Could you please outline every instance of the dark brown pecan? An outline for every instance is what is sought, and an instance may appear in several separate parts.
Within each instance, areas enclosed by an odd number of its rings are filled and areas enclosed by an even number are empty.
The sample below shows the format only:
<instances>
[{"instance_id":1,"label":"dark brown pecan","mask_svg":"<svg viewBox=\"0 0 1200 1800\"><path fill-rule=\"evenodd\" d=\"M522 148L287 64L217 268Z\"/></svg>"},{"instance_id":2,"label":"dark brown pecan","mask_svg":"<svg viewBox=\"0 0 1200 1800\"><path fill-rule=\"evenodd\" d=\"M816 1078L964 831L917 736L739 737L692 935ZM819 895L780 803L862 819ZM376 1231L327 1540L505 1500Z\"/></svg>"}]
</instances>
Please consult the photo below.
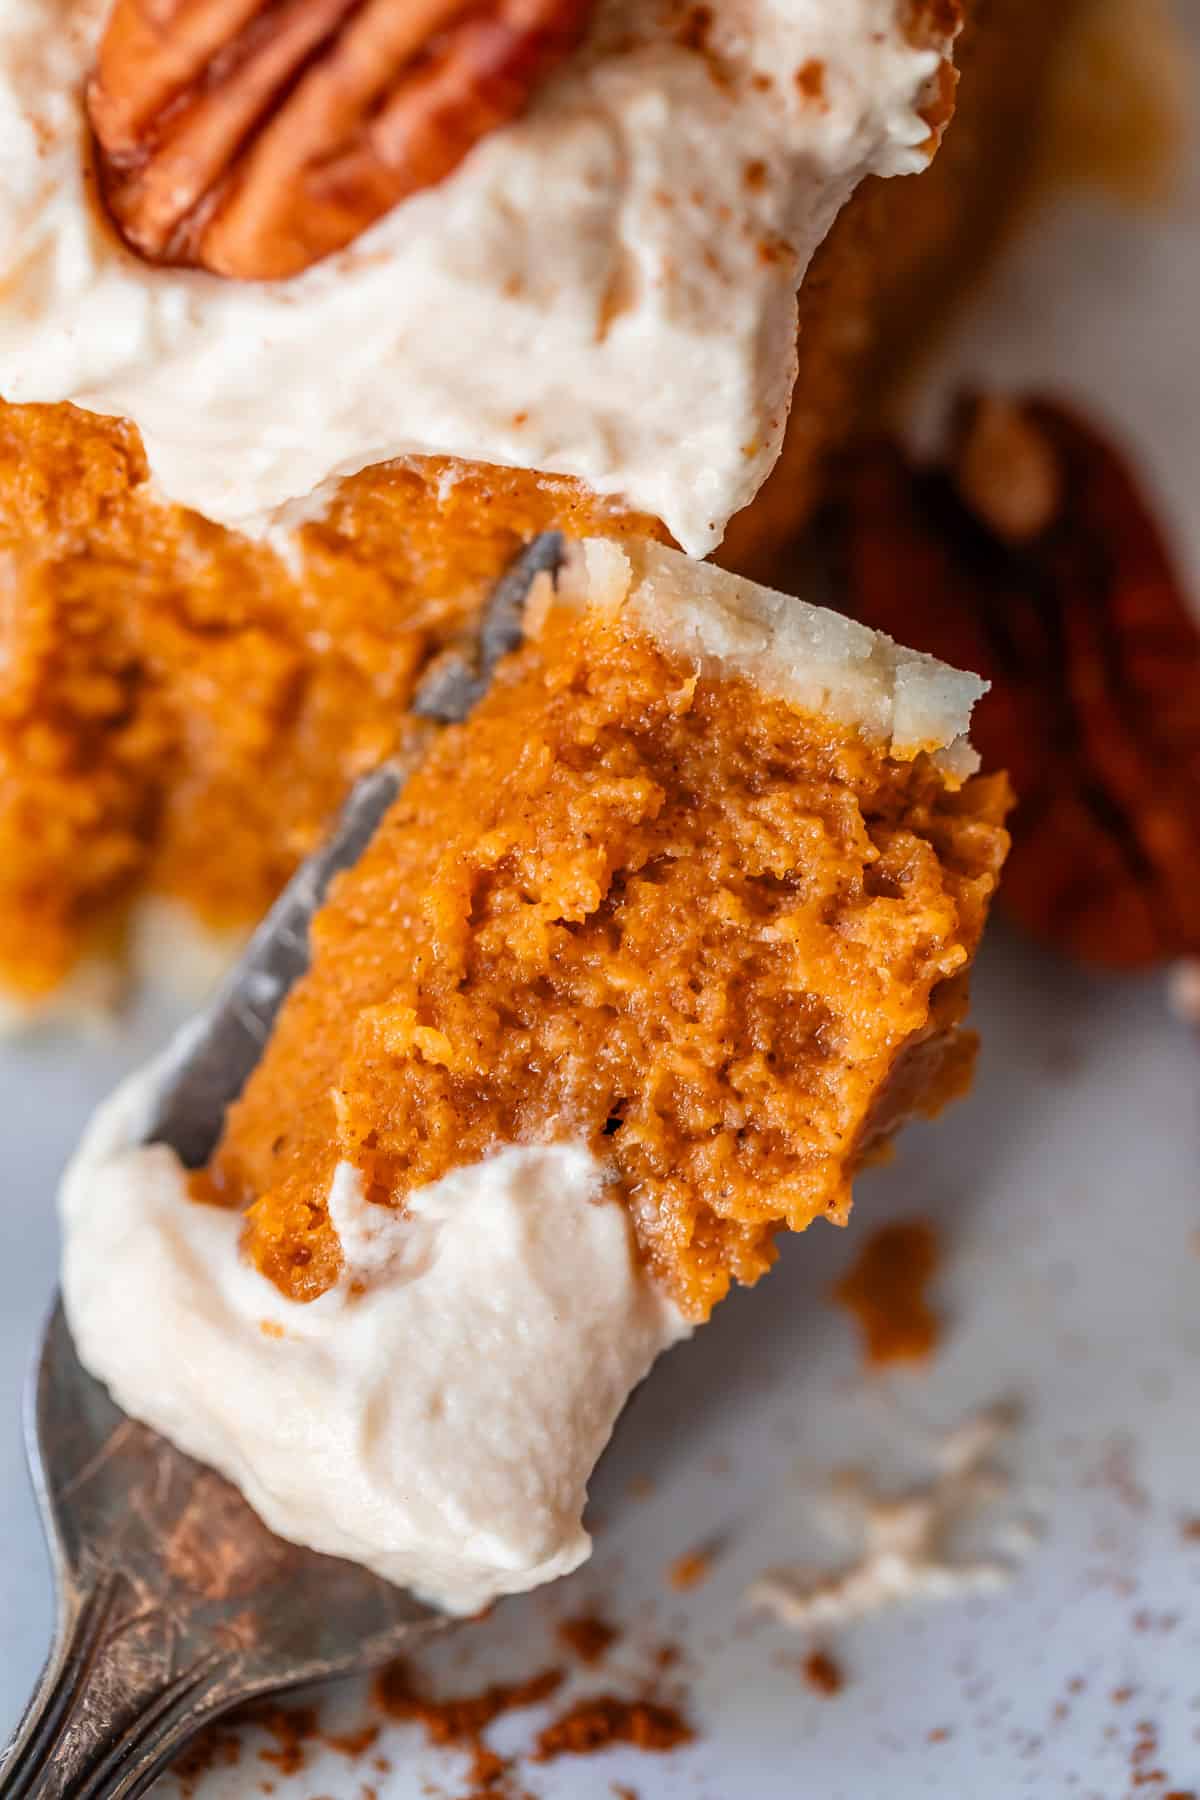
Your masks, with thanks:
<instances>
[{"instance_id":1,"label":"dark brown pecan","mask_svg":"<svg viewBox=\"0 0 1200 1800\"><path fill-rule=\"evenodd\" d=\"M1154 512L1126 461L1097 431L1061 405L1034 399L1014 408L972 399L961 408L947 465L914 468L895 445L873 445L847 462L827 524L846 610L900 639L985 675L994 685L977 710L972 735L988 766L1008 769L1018 795L1013 844L1001 891L1010 911L1031 931L1084 961L1129 969L1200 952L1200 632Z\"/></svg>"}]
</instances>

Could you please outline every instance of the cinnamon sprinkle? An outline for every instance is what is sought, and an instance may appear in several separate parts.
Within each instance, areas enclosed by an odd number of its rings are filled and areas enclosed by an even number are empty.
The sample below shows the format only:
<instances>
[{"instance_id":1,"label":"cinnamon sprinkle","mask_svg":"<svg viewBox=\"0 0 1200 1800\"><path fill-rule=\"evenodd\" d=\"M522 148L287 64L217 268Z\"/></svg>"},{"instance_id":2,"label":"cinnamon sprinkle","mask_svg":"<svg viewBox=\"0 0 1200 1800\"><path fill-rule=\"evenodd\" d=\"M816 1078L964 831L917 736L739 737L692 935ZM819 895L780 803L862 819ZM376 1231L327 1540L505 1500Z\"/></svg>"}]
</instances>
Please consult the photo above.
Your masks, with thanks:
<instances>
[{"instance_id":1,"label":"cinnamon sprinkle","mask_svg":"<svg viewBox=\"0 0 1200 1800\"><path fill-rule=\"evenodd\" d=\"M207 1727L198 1732L192 1740L171 1765L171 1773L179 1782L184 1800L191 1800L198 1783L214 1769L236 1767L241 1760L242 1744L239 1735L220 1724Z\"/></svg>"},{"instance_id":2,"label":"cinnamon sprinkle","mask_svg":"<svg viewBox=\"0 0 1200 1800\"><path fill-rule=\"evenodd\" d=\"M235 1768L241 1763L244 1746L239 1726L256 1726L274 1739L274 1746L258 1751L258 1760L271 1764L285 1777L300 1773L306 1765L308 1745L320 1742L351 1760L358 1760L374 1747L380 1730L376 1722L367 1722L357 1728L341 1732L323 1732L315 1706L287 1708L267 1701L243 1706L214 1725L201 1729L171 1766L171 1773L180 1783L184 1800L191 1800L199 1783L215 1768ZM276 1781L265 1779L258 1783L259 1791L268 1796L275 1791ZM375 1758L374 1766L384 1772L389 1766L384 1758Z\"/></svg>"},{"instance_id":3,"label":"cinnamon sprinkle","mask_svg":"<svg viewBox=\"0 0 1200 1800\"><path fill-rule=\"evenodd\" d=\"M259 1760L275 1765L282 1775L289 1776L303 1770L307 1759L307 1744L320 1736L318 1716L315 1707L286 1708L271 1705L254 1709L244 1715L276 1739L276 1748L259 1750Z\"/></svg>"},{"instance_id":4,"label":"cinnamon sprinkle","mask_svg":"<svg viewBox=\"0 0 1200 1800\"><path fill-rule=\"evenodd\" d=\"M815 1648L804 1660L802 1670L805 1680L812 1689L824 1697L832 1697L840 1693L845 1685L845 1677L842 1668L828 1652Z\"/></svg>"},{"instance_id":5,"label":"cinnamon sprinkle","mask_svg":"<svg viewBox=\"0 0 1200 1800\"><path fill-rule=\"evenodd\" d=\"M469 1788L460 1800L528 1800L520 1780L519 1762L547 1763L565 1755L589 1755L621 1743L651 1753L665 1753L694 1740L693 1727L676 1707L655 1698L653 1688L632 1699L608 1692L583 1697L569 1706L537 1735L532 1750L513 1760L501 1755L486 1740L487 1729L503 1714L540 1705L562 1686L565 1671L553 1665L522 1681L492 1683L476 1693L437 1700L424 1691L410 1665L395 1661L377 1676L372 1688L373 1703L390 1721L421 1725L429 1744L455 1750L466 1756ZM316 1740L355 1760L376 1748L380 1726L373 1721L343 1732L323 1732L316 1708L263 1705L242 1709L238 1718L267 1732L276 1742L257 1755L287 1777L304 1769L308 1745ZM216 1728L201 1733L173 1768L186 1796L194 1795L197 1783L214 1768L237 1766L243 1747L237 1732ZM598 1662L620 1635L618 1629L597 1615L585 1615L561 1622L558 1637L584 1662ZM664 1647L655 1662L663 1670L678 1659L674 1647ZM370 1768L386 1774L391 1765L386 1757L372 1755ZM262 1781L262 1792L273 1792L274 1781ZM613 1791L636 1800L632 1788ZM374 1795L365 1785L359 1800Z\"/></svg>"},{"instance_id":6,"label":"cinnamon sprinkle","mask_svg":"<svg viewBox=\"0 0 1200 1800\"><path fill-rule=\"evenodd\" d=\"M796 87L805 98L819 100L824 97L825 85L825 65L820 59L810 58L796 70L794 78Z\"/></svg>"}]
</instances>

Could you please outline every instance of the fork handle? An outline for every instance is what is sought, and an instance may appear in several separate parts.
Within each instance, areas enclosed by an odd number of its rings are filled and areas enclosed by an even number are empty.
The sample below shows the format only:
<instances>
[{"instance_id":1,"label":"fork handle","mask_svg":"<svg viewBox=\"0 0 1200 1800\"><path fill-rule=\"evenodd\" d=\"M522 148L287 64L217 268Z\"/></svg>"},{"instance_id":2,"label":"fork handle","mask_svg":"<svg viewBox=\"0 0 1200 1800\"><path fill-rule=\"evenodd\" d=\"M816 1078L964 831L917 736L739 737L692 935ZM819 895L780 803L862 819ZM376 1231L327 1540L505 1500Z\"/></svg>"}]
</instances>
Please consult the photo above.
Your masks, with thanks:
<instances>
[{"instance_id":1,"label":"fork handle","mask_svg":"<svg viewBox=\"0 0 1200 1800\"><path fill-rule=\"evenodd\" d=\"M73 1592L67 1599L53 1651L15 1737L0 1767L0 1800L133 1800L161 1773L194 1732L245 1697L238 1684L239 1652L217 1648L184 1670L176 1670L159 1655L149 1655L141 1626L146 1616L122 1608L121 1579L105 1573L86 1593Z\"/></svg>"}]
</instances>

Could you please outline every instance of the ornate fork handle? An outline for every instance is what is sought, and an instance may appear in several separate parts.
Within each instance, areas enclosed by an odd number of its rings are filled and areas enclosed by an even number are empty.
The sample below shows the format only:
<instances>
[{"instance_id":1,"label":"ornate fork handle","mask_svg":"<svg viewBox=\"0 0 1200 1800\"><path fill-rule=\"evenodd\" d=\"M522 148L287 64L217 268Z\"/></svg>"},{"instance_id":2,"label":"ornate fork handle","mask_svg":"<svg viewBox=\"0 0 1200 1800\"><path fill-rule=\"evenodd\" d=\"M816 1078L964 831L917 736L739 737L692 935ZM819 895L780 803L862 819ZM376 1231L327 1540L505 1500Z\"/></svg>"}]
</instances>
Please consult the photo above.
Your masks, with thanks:
<instances>
[{"instance_id":1,"label":"ornate fork handle","mask_svg":"<svg viewBox=\"0 0 1200 1800\"><path fill-rule=\"evenodd\" d=\"M133 1592L124 1576L105 1571L85 1591L74 1580L62 1598L62 1613L56 1644L0 1774L1 1800L128 1800L143 1793L197 1728L245 1697L238 1677L243 1658L236 1648L214 1646L194 1662L176 1671L163 1655L165 1622Z\"/></svg>"},{"instance_id":2,"label":"ornate fork handle","mask_svg":"<svg viewBox=\"0 0 1200 1800\"><path fill-rule=\"evenodd\" d=\"M0 1800L128 1800L143 1793L198 1729L241 1703L378 1666L446 1620L360 1566L316 1554L274 1538L231 1485L125 1415L78 1361L60 1305L49 1321L31 1398L31 1461L59 1594L59 1621L53 1651L13 1743L0 1764Z\"/></svg>"}]
</instances>

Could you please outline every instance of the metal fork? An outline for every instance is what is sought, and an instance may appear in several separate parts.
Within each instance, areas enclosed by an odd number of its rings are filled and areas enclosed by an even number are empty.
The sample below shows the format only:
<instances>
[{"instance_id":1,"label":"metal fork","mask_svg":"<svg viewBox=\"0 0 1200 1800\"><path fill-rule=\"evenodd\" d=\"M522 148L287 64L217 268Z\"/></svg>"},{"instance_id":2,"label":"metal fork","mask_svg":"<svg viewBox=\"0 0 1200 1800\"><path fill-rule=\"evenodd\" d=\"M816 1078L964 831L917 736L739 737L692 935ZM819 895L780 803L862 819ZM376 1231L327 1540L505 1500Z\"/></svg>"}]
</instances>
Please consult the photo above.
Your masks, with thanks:
<instances>
[{"instance_id":1,"label":"metal fork","mask_svg":"<svg viewBox=\"0 0 1200 1800\"><path fill-rule=\"evenodd\" d=\"M351 1563L305 1551L272 1535L230 1484L121 1412L78 1361L60 1303L54 1304L30 1389L26 1423L28 1456L51 1555L59 1607L54 1648L20 1728L0 1767L1 1800L129 1800L142 1793L198 1729L237 1705L291 1688L376 1668L444 1620L408 1594ZM428 671L413 706L419 721L404 752L357 784L328 843L296 873L201 1020L180 1036L148 1141L170 1143L188 1167L201 1166L214 1147L226 1108L254 1069L283 998L308 963L307 927L335 872L356 862L438 724L462 719L485 690L500 659L520 641L522 604L537 574L556 576L564 552L560 536L550 532L534 540L492 590L476 640L443 655Z\"/></svg>"}]
</instances>

